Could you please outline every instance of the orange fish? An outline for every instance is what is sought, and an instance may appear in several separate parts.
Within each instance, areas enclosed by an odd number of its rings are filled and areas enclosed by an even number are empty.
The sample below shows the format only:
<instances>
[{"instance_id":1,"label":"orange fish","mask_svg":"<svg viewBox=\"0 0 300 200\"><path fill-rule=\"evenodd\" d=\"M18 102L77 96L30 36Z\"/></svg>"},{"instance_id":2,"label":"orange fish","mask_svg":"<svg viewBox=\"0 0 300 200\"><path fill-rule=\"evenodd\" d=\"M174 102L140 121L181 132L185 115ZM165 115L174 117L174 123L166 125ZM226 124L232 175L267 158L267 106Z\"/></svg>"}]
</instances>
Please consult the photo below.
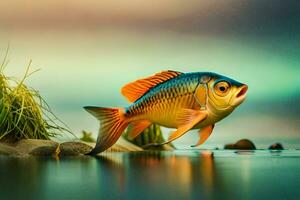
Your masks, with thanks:
<instances>
[{"instance_id":1,"label":"orange fish","mask_svg":"<svg viewBox=\"0 0 300 200\"><path fill-rule=\"evenodd\" d=\"M113 108L93 107L89 106L83 107L100 121L100 128L95 148L89 154L96 154L104 151L113 145L128 126L128 136L133 139L153 123L155 123L165 127L178 129L171 134L166 142L159 145L168 143L180 137L191 129L199 129L200 140L192 147L200 145L205 142L212 132L214 127L214 124L227 116L239 105L244 101L248 87L246 85L224 76L215 73L207 72L183 73L175 71L163 71L147 78L137 80L126 85L121 89L121 93L133 104L125 108Z\"/></svg>"}]
</instances>

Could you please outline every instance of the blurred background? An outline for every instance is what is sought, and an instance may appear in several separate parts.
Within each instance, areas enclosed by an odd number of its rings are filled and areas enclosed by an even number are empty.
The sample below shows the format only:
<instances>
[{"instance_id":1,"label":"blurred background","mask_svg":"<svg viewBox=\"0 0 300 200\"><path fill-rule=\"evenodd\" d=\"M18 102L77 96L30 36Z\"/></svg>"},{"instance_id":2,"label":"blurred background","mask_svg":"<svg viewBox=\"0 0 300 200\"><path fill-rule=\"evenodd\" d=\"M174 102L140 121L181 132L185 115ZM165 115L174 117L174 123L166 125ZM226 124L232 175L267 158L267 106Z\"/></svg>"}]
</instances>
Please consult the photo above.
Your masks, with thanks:
<instances>
[{"instance_id":1,"label":"blurred background","mask_svg":"<svg viewBox=\"0 0 300 200\"><path fill-rule=\"evenodd\" d=\"M217 125L213 134L201 148L221 147L226 143L230 143L242 138L252 139L258 148L266 148L274 142L280 142L287 148L300 148L300 20L300 1L268 0L229 0L225 1L213 0L191 0L187 1L177 0L153 1L129 0L125 1L91 0L81 1L65 0L57 1L12 0L0 2L0 58L4 56L7 47L10 43L9 58L10 62L6 70L7 75L21 78L30 59L33 59L32 69L42 69L27 80L27 84L37 89L50 105L55 113L78 135L83 130L92 131L96 138L98 130L98 123L96 119L84 111L82 107L88 105L111 107L129 105L120 93L120 88L128 82L151 75L160 71L170 69L184 72L201 71L214 71L248 84L249 88L247 100L233 113ZM180 148L188 148L197 141L197 132L190 132L173 143ZM168 134L170 130L164 128L164 133Z\"/></svg>"}]
</instances>

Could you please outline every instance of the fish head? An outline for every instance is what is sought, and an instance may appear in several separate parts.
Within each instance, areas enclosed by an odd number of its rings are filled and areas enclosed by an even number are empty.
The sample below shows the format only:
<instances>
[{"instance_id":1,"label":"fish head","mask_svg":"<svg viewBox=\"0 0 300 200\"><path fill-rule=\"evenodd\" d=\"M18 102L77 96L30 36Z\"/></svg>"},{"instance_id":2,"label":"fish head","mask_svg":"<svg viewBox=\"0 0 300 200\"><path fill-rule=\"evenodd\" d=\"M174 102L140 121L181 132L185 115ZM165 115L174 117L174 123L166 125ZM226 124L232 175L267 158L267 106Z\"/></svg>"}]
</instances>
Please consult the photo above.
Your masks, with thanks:
<instances>
[{"instance_id":1,"label":"fish head","mask_svg":"<svg viewBox=\"0 0 300 200\"><path fill-rule=\"evenodd\" d=\"M209 110L215 115L220 116L226 116L229 114L238 106L245 100L248 87L247 85L239 82L230 78L217 74L211 73L210 75L210 79L207 83L208 91L207 89L208 96L207 94L208 98L207 102Z\"/></svg>"}]
</instances>

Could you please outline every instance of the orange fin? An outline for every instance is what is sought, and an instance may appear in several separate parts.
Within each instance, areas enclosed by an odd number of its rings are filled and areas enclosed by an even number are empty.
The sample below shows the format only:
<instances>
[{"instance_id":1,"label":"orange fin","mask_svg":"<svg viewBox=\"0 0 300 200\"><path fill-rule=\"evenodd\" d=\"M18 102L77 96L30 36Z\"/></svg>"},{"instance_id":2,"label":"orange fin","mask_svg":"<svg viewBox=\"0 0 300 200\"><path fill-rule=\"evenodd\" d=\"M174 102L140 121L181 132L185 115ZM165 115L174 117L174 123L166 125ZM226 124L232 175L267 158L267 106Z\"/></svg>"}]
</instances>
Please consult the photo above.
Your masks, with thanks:
<instances>
[{"instance_id":1,"label":"orange fin","mask_svg":"<svg viewBox=\"0 0 300 200\"><path fill-rule=\"evenodd\" d=\"M180 125L181 126L186 126L186 125L195 123L197 123L193 125L195 125L206 118L207 116L207 111L196 110L192 109L180 109L177 114L176 117L176 119ZM196 121L199 120L198 122Z\"/></svg>"},{"instance_id":2,"label":"orange fin","mask_svg":"<svg viewBox=\"0 0 300 200\"><path fill-rule=\"evenodd\" d=\"M177 120L179 120L181 125L178 129L169 136L168 141L169 142L170 142L180 137L195 126L197 124L206 119L207 115L208 114L204 111L189 109L181 109L177 115Z\"/></svg>"},{"instance_id":3,"label":"orange fin","mask_svg":"<svg viewBox=\"0 0 300 200\"><path fill-rule=\"evenodd\" d=\"M199 141L194 145L190 146L192 147L196 147L204 143L208 138L211 134L213 130L214 126L215 125L209 125L199 130L199 132L198 132L200 137Z\"/></svg>"},{"instance_id":4,"label":"orange fin","mask_svg":"<svg viewBox=\"0 0 300 200\"><path fill-rule=\"evenodd\" d=\"M121 93L126 97L129 102L134 102L142 96L149 90L158 84L166 81L173 78L178 76L178 75L182 74L181 72L173 71L163 71L161 72L156 74L152 76L142 79L137 80L126 85L121 89Z\"/></svg>"},{"instance_id":5,"label":"orange fin","mask_svg":"<svg viewBox=\"0 0 300 200\"><path fill-rule=\"evenodd\" d=\"M93 107L87 106L89 107L84 107L87 111L97 118L100 122L100 126L99 133L97 138L96 145L89 154L91 155L95 155L106 150L114 144L115 144L123 132L126 128L128 124L124 116L123 111L121 108L111 108Z\"/></svg>"},{"instance_id":6,"label":"orange fin","mask_svg":"<svg viewBox=\"0 0 300 200\"><path fill-rule=\"evenodd\" d=\"M139 121L135 121L129 124L128 129L128 139L131 140L138 136L141 133L148 127L153 123L147 120L137 120Z\"/></svg>"},{"instance_id":7,"label":"orange fin","mask_svg":"<svg viewBox=\"0 0 300 200\"><path fill-rule=\"evenodd\" d=\"M183 123L178 129L169 136L168 141L162 143L156 144L155 143L153 144L146 145L146 147L151 146L158 146L163 145L169 143L185 134L187 132L191 129L196 125L207 118L207 112L205 111L196 110L188 109L182 109L179 113L180 115L180 112L182 116L178 119L183 121L180 123Z\"/></svg>"}]
</instances>

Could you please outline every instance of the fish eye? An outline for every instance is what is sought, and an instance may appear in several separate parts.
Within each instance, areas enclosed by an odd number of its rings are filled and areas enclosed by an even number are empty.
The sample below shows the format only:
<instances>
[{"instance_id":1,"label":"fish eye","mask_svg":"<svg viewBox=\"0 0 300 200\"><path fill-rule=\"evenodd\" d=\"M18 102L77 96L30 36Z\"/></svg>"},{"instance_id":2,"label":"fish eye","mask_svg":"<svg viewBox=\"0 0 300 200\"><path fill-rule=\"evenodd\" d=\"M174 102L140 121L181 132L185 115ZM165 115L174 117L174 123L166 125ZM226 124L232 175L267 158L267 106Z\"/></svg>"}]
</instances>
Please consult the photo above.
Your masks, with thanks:
<instances>
[{"instance_id":1,"label":"fish eye","mask_svg":"<svg viewBox=\"0 0 300 200\"><path fill-rule=\"evenodd\" d=\"M225 81L220 81L222 82L217 82L219 83L215 84L214 89L216 94L220 96L226 96L228 93L230 88L230 84L229 83Z\"/></svg>"},{"instance_id":2,"label":"fish eye","mask_svg":"<svg viewBox=\"0 0 300 200\"><path fill-rule=\"evenodd\" d=\"M226 87L222 86L221 87L220 85L219 90L223 92L226 90Z\"/></svg>"}]
</instances>

